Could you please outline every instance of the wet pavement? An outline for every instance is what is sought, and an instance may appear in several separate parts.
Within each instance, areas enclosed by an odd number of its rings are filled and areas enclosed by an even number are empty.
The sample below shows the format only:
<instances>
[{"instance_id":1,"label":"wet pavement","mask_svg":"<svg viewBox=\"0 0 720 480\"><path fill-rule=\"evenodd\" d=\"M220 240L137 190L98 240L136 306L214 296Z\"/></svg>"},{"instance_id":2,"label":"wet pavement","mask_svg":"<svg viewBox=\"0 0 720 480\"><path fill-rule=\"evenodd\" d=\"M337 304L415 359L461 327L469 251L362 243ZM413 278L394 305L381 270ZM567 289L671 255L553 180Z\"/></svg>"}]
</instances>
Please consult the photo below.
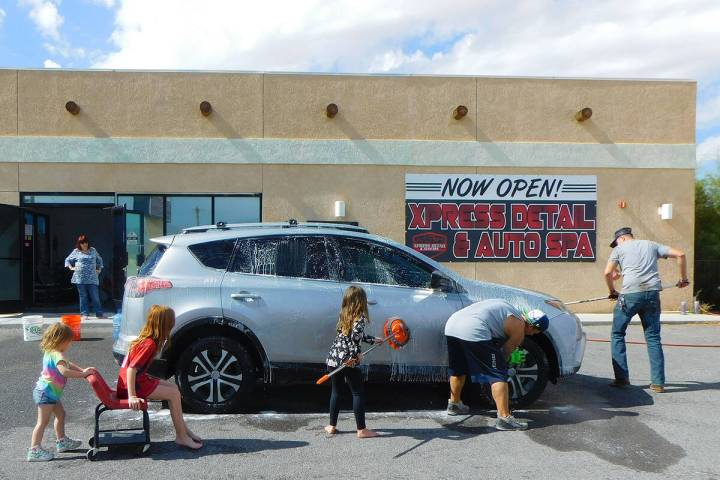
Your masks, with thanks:
<instances>
[{"instance_id":1,"label":"wet pavement","mask_svg":"<svg viewBox=\"0 0 720 480\"><path fill-rule=\"evenodd\" d=\"M493 412L485 410L472 394L465 400L476 408L467 416L447 417L443 410L448 393L445 385L369 385L367 394L368 426L384 433L380 439L364 440L355 439L352 416L347 410L341 415L339 436L329 437L323 432L329 388L313 386L277 387L258 394L256 412L224 416L187 415L191 428L207 440L199 453L175 448L168 412L154 405L151 417L153 443L150 455L138 458L126 451L103 455L93 464L85 460L84 451L64 454L49 464L28 464L22 461L36 413L29 393L39 370L40 356L36 343L23 343L19 326L0 326L0 406L0 426L5 441L0 442L0 479L93 477L112 475L122 478L297 478L359 477L364 478L628 478L720 478L718 457L720 417L713 412L720 401L720 348L665 348L669 392L659 395L648 391L648 361L643 345L628 346L632 386L621 391L607 386L611 373L608 343L589 343L581 373L550 386L532 409L516 413L531 422L528 432L498 432L493 429ZM110 354L110 325L88 325L84 331L86 339L73 345L67 356L77 364L96 366L111 382L118 373ZM91 435L94 395L83 381L69 381L65 396L69 435L85 440ZM720 344L720 325L668 325L662 328L665 342L693 344ZM118 425L138 421L136 413L113 414L110 422ZM608 326L587 327L589 338L608 338ZM634 325L629 331L629 338L642 341L642 330ZM48 430L45 445L53 437Z\"/></svg>"}]
</instances>

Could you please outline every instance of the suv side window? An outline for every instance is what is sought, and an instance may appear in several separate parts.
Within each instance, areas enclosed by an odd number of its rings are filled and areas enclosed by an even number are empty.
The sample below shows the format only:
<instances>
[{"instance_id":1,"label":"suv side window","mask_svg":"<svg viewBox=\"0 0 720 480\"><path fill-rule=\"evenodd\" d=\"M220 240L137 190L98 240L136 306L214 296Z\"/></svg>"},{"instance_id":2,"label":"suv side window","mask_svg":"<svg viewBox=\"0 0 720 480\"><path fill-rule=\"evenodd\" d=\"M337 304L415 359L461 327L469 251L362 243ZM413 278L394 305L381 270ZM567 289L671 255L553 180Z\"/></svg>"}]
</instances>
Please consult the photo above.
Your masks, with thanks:
<instances>
[{"instance_id":1,"label":"suv side window","mask_svg":"<svg viewBox=\"0 0 720 480\"><path fill-rule=\"evenodd\" d=\"M288 277L297 277L313 279L330 279L328 255L324 237L318 236L298 237L289 236L285 237L276 237L243 239L239 241L231 271L241 273L261 275L272 275Z\"/></svg>"},{"instance_id":2,"label":"suv side window","mask_svg":"<svg viewBox=\"0 0 720 480\"><path fill-rule=\"evenodd\" d=\"M372 283L417 288L430 288L431 272L420 263L403 252L392 247L352 238L338 238L338 252L343 264L340 274L342 280L352 282Z\"/></svg>"},{"instance_id":3,"label":"suv side window","mask_svg":"<svg viewBox=\"0 0 720 480\"><path fill-rule=\"evenodd\" d=\"M284 264L288 270L278 273L283 276L326 280L330 279L328 255L325 238L320 236L310 236L308 237L290 237L287 242L280 243L281 255L287 259Z\"/></svg>"},{"instance_id":4,"label":"suv side window","mask_svg":"<svg viewBox=\"0 0 720 480\"><path fill-rule=\"evenodd\" d=\"M233 252L234 247L237 239L227 239L225 240L214 241L190 245L188 248L197 259L204 265L211 268L226 270Z\"/></svg>"}]
</instances>

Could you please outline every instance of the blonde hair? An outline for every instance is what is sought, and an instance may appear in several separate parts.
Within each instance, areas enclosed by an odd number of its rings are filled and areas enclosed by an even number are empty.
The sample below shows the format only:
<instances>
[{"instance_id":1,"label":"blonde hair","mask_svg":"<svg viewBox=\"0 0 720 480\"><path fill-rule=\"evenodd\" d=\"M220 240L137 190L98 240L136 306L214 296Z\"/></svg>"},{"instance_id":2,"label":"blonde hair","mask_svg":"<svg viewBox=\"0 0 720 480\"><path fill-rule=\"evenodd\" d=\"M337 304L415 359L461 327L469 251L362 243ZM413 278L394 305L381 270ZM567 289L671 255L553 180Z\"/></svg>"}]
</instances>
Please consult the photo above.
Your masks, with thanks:
<instances>
[{"instance_id":1,"label":"blonde hair","mask_svg":"<svg viewBox=\"0 0 720 480\"><path fill-rule=\"evenodd\" d=\"M147 319L145 324L138 336L130 345L130 350L138 344L149 338L153 340L159 348L165 341L169 339L170 333L175 324L175 313L173 309L167 306L157 305L152 305L148 313Z\"/></svg>"},{"instance_id":2,"label":"blonde hair","mask_svg":"<svg viewBox=\"0 0 720 480\"><path fill-rule=\"evenodd\" d=\"M350 286L345 290L338 322L336 329L344 335L349 335L354 324L361 316L365 317L367 323L371 323L370 322L366 292L362 288L355 286Z\"/></svg>"},{"instance_id":3,"label":"blonde hair","mask_svg":"<svg viewBox=\"0 0 720 480\"><path fill-rule=\"evenodd\" d=\"M57 322L46 329L43 335L40 345L40 349L45 352L57 351L60 346L69 341L73 341L73 333L70 327L60 322Z\"/></svg>"}]
</instances>

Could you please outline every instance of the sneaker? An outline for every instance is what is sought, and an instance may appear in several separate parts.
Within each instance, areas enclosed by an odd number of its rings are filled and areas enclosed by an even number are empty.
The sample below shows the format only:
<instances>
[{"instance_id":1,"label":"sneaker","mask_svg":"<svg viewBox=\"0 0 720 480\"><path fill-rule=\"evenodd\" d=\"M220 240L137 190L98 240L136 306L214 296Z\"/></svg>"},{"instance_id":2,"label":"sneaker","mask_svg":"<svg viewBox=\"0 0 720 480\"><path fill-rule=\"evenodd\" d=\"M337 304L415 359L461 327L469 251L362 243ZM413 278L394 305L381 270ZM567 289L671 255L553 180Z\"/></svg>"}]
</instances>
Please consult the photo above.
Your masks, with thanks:
<instances>
[{"instance_id":1,"label":"sneaker","mask_svg":"<svg viewBox=\"0 0 720 480\"><path fill-rule=\"evenodd\" d=\"M622 388L626 387L630 385L629 379L625 378L616 378L614 381L609 384L609 386L617 388Z\"/></svg>"},{"instance_id":2,"label":"sneaker","mask_svg":"<svg viewBox=\"0 0 720 480\"><path fill-rule=\"evenodd\" d=\"M54 456L52 452L46 450L41 447L36 447L28 449L27 456L26 458L28 462L35 462L48 461L53 460Z\"/></svg>"},{"instance_id":3,"label":"sneaker","mask_svg":"<svg viewBox=\"0 0 720 480\"><path fill-rule=\"evenodd\" d=\"M495 428L502 431L515 431L526 430L528 427L528 423L517 420L514 416L511 415L506 417L502 417L498 416L496 421Z\"/></svg>"},{"instance_id":4,"label":"sneaker","mask_svg":"<svg viewBox=\"0 0 720 480\"><path fill-rule=\"evenodd\" d=\"M452 416L459 415L464 415L469 413L470 409L469 407L461 402L457 403L452 402L448 400L448 404L446 412L447 414Z\"/></svg>"},{"instance_id":5,"label":"sneaker","mask_svg":"<svg viewBox=\"0 0 720 480\"><path fill-rule=\"evenodd\" d=\"M664 393L665 391L664 385L652 384L651 383L650 388L654 393Z\"/></svg>"},{"instance_id":6,"label":"sneaker","mask_svg":"<svg viewBox=\"0 0 720 480\"><path fill-rule=\"evenodd\" d=\"M106 318L104 314L102 313L97 313L96 316L97 319L102 319Z\"/></svg>"},{"instance_id":7,"label":"sneaker","mask_svg":"<svg viewBox=\"0 0 720 480\"><path fill-rule=\"evenodd\" d=\"M78 449L82 443L82 442L78 440L74 440L66 436L64 439L56 441L56 452L61 453Z\"/></svg>"}]
</instances>

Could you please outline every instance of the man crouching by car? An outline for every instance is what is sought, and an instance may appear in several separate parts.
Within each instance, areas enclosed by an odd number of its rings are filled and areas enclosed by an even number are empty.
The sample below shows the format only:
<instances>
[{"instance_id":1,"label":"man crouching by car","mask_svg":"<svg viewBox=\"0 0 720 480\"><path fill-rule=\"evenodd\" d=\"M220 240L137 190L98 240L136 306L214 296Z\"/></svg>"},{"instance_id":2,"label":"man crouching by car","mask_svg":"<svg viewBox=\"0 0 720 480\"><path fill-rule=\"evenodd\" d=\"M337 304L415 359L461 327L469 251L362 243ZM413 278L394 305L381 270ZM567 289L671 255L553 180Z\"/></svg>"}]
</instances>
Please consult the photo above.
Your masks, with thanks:
<instances>
[{"instance_id":1,"label":"man crouching by car","mask_svg":"<svg viewBox=\"0 0 720 480\"><path fill-rule=\"evenodd\" d=\"M461 402L461 394L468 374L477 383L489 383L497 409L497 418L495 426L496 430L527 430L527 424L514 418L509 406L508 361L512 352L521 345L526 335L535 335L546 330L549 323L548 317L541 310L533 310L524 314L505 300L497 299L490 299L475 303L454 313L447 321L445 329L449 360L450 388L451 394L447 409L448 415L468 414L469 408Z\"/></svg>"}]
</instances>

